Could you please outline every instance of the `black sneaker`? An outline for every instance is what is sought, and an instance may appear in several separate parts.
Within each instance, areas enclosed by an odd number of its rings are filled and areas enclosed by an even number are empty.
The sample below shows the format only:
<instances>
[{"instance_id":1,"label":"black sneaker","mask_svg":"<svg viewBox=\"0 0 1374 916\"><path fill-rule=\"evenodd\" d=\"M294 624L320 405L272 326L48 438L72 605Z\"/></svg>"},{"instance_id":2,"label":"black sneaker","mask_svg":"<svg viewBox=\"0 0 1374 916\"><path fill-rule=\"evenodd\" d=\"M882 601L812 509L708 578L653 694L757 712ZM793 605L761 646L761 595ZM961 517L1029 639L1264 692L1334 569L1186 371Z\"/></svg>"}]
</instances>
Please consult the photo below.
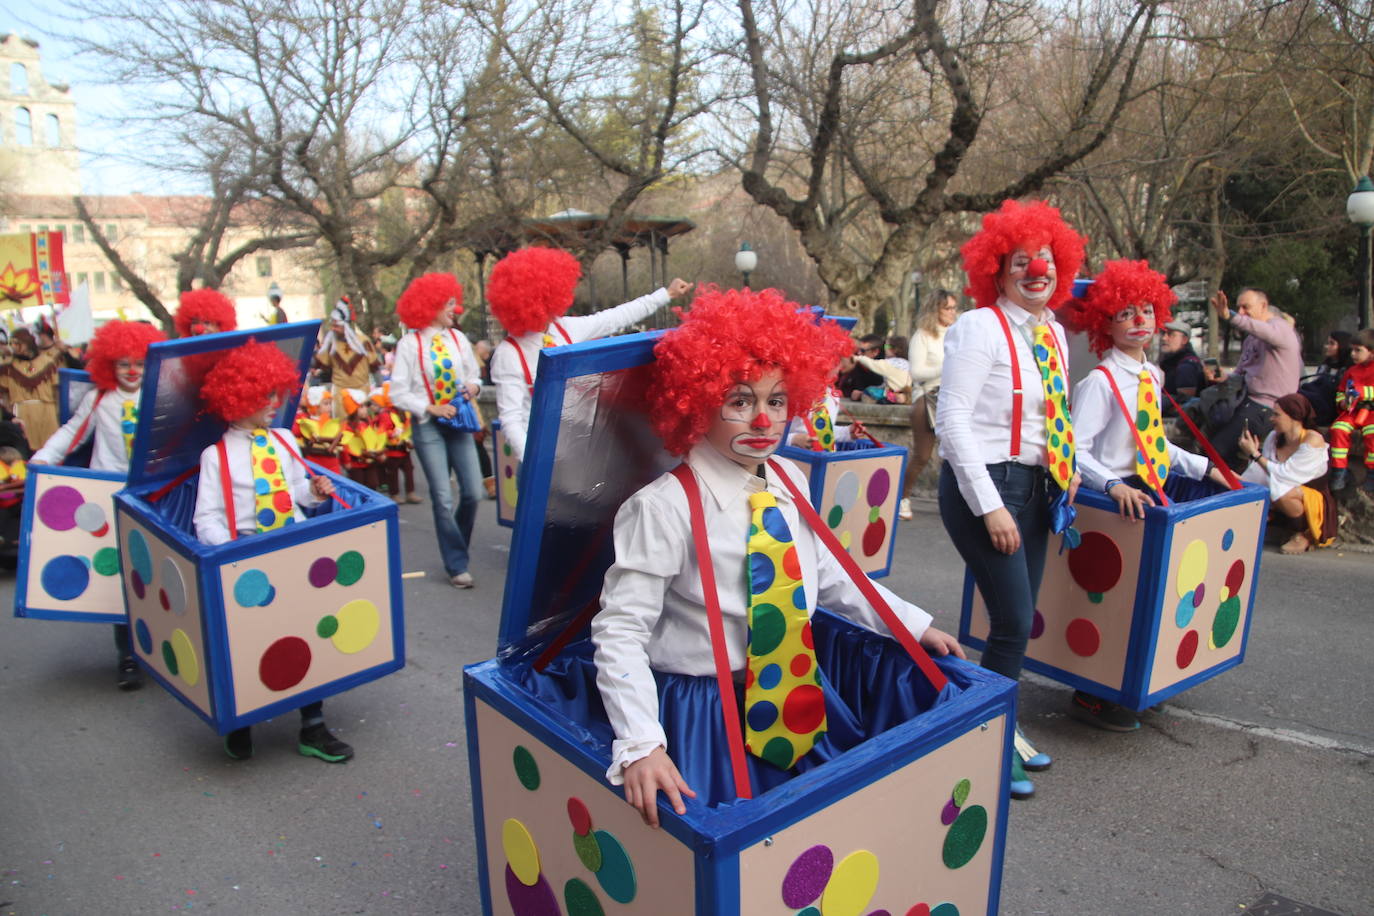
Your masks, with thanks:
<instances>
[{"instance_id":1,"label":"black sneaker","mask_svg":"<svg viewBox=\"0 0 1374 916\"><path fill-rule=\"evenodd\" d=\"M1329 487L1332 492L1343 490L1349 485L1349 470L1345 467L1332 470Z\"/></svg>"},{"instance_id":2,"label":"black sneaker","mask_svg":"<svg viewBox=\"0 0 1374 916\"><path fill-rule=\"evenodd\" d=\"M322 722L321 723L301 728L298 749L303 756L312 756L331 763L342 763L352 758L354 752L351 746L333 736Z\"/></svg>"},{"instance_id":3,"label":"black sneaker","mask_svg":"<svg viewBox=\"0 0 1374 916\"><path fill-rule=\"evenodd\" d=\"M1098 728L1115 732L1130 732L1139 728L1139 720L1134 712L1120 705L1091 695L1081 691L1074 691L1069 712L1070 717Z\"/></svg>"},{"instance_id":4,"label":"black sneaker","mask_svg":"<svg viewBox=\"0 0 1374 916\"><path fill-rule=\"evenodd\" d=\"M117 668L117 684L119 689L127 691L137 690L143 686L143 674L136 661L132 656L124 656L119 660Z\"/></svg>"},{"instance_id":5,"label":"black sneaker","mask_svg":"<svg viewBox=\"0 0 1374 916\"><path fill-rule=\"evenodd\" d=\"M224 748L226 753L231 759L244 760L251 758L253 754L253 745L251 731L251 727L244 727L231 732L224 737Z\"/></svg>"}]
</instances>

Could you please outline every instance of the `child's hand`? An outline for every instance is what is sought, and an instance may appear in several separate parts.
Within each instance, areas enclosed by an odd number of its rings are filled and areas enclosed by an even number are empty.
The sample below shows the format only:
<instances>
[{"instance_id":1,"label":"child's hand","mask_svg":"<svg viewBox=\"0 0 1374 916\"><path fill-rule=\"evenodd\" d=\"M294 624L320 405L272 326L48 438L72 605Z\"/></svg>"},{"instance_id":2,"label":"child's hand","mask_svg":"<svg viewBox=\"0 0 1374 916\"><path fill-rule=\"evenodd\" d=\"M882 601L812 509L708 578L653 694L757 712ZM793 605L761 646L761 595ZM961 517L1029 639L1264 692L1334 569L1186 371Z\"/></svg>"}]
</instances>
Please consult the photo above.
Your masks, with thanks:
<instances>
[{"instance_id":1,"label":"child's hand","mask_svg":"<svg viewBox=\"0 0 1374 916\"><path fill-rule=\"evenodd\" d=\"M318 498L322 499L326 497L331 496L334 492L334 487L331 480L321 475L317 475L311 479L310 485L312 493Z\"/></svg>"},{"instance_id":2,"label":"child's hand","mask_svg":"<svg viewBox=\"0 0 1374 916\"><path fill-rule=\"evenodd\" d=\"M638 809L645 823L654 828L659 828L657 809L657 793L661 790L666 794L676 814L683 815L686 811L682 796L696 798L696 794L685 782L664 748L658 747L647 756L623 767L625 797L630 804Z\"/></svg>"},{"instance_id":3,"label":"child's hand","mask_svg":"<svg viewBox=\"0 0 1374 916\"><path fill-rule=\"evenodd\" d=\"M940 657L952 654L961 659L966 659L965 652L955 637L930 625L919 639L919 643L933 655Z\"/></svg>"},{"instance_id":4,"label":"child's hand","mask_svg":"<svg viewBox=\"0 0 1374 916\"><path fill-rule=\"evenodd\" d=\"M1145 518L1145 508L1155 505L1153 499L1148 495L1135 488L1124 483L1119 483L1112 487L1108 495L1117 502L1118 507L1121 517L1132 521Z\"/></svg>"}]
</instances>

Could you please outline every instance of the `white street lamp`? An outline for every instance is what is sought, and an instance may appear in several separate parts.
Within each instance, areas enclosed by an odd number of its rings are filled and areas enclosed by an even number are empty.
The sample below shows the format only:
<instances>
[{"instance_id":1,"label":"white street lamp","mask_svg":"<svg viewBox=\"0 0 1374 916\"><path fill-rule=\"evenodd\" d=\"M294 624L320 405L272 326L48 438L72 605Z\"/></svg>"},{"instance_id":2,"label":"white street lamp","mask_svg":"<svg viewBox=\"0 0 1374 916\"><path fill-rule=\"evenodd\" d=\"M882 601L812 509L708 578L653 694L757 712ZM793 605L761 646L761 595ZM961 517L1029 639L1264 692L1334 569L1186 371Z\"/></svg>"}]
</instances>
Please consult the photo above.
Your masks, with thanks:
<instances>
[{"instance_id":1,"label":"white street lamp","mask_svg":"<svg viewBox=\"0 0 1374 916\"><path fill-rule=\"evenodd\" d=\"M747 241L741 243L741 247L735 254L735 266L743 274L743 285L748 288L750 274L757 267L758 257Z\"/></svg>"},{"instance_id":2,"label":"white street lamp","mask_svg":"<svg viewBox=\"0 0 1374 916\"><path fill-rule=\"evenodd\" d=\"M1360 228L1360 244L1357 269L1359 286L1357 298L1357 326L1362 329L1370 326L1371 286L1371 265L1370 244L1371 228L1374 224L1374 183L1367 175L1361 177L1347 199L1347 217Z\"/></svg>"}]
</instances>

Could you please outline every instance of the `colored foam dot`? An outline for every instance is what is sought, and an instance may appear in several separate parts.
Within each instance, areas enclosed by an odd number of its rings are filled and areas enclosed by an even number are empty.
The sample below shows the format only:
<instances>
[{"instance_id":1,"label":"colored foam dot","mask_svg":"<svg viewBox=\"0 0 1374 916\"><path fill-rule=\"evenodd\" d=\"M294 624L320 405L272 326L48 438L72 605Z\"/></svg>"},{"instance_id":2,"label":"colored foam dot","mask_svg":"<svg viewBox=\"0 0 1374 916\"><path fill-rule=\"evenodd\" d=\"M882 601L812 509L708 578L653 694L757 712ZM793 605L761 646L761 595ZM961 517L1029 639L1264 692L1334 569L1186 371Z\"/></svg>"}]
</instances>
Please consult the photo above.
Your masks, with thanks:
<instances>
[{"instance_id":1,"label":"colored foam dot","mask_svg":"<svg viewBox=\"0 0 1374 916\"><path fill-rule=\"evenodd\" d=\"M941 812L940 819L941 824L945 826L951 825L957 817L960 809L953 799L947 801Z\"/></svg>"},{"instance_id":2,"label":"colored foam dot","mask_svg":"<svg viewBox=\"0 0 1374 916\"><path fill-rule=\"evenodd\" d=\"M618 903L627 904L633 900L637 891L637 881L633 864L623 845L611 834L604 830L597 830L594 834L600 848L602 864L595 874L604 892Z\"/></svg>"},{"instance_id":3,"label":"colored foam dot","mask_svg":"<svg viewBox=\"0 0 1374 916\"><path fill-rule=\"evenodd\" d=\"M764 656L774 651L786 635L786 621L782 613L776 606L761 602L754 607L750 624L750 651L756 656Z\"/></svg>"},{"instance_id":4,"label":"colored foam dot","mask_svg":"<svg viewBox=\"0 0 1374 916\"><path fill-rule=\"evenodd\" d=\"M513 752L513 763L518 780L527 790L534 791L539 788L541 781L539 768L531 752L523 746L517 745Z\"/></svg>"},{"instance_id":5,"label":"colored foam dot","mask_svg":"<svg viewBox=\"0 0 1374 916\"><path fill-rule=\"evenodd\" d=\"M1245 565L1243 560L1237 558L1229 569L1225 581L1225 585L1228 598L1237 596L1244 581L1245 575Z\"/></svg>"},{"instance_id":6,"label":"colored foam dot","mask_svg":"<svg viewBox=\"0 0 1374 916\"><path fill-rule=\"evenodd\" d=\"M930 910L930 916L960 916L960 912L957 906L951 902L943 902Z\"/></svg>"},{"instance_id":7,"label":"colored foam dot","mask_svg":"<svg viewBox=\"0 0 1374 916\"><path fill-rule=\"evenodd\" d=\"M827 516L827 523L831 529L836 528L842 523L844 517L844 510L840 505L835 505L830 510Z\"/></svg>"},{"instance_id":8,"label":"colored foam dot","mask_svg":"<svg viewBox=\"0 0 1374 916\"><path fill-rule=\"evenodd\" d=\"M241 607L249 608L261 606L266 598L271 587L267 574L261 570L251 569L239 575L235 582L233 591L235 600Z\"/></svg>"},{"instance_id":9,"label":"colored foam dot","mask_svg":"<svg viewBox=\"0 0 1374 916\"><path fill-rule=\"evenodd\" d=\"M884 520L878 519L865 528L862 538L862 549L865 556L874 556L882 549L886 536L886 524Z\"/></svg>"},{"instance_id":10,"label":"colored foam dot","mask_svg":"<svg viewBox=\"0 0 1374 916\"><path fill-rule=\"evenodd\" d=\"M375 604L369 600L357 599L347 603L335 613L338 623L337 632L330 638L336 649L345 654L354 654L367 648L375 639L380 627L380 614Z\"/></svg>"},{"instance_id":11,"label":"colored foam dot","mask_svg":"<svg viewBox=\"0 0 1374 916\"><path fill-rule=\"evenodd\" d=\"M573 839L573 845L578 858L587 869L594 873L600 870L601 864L601 853L599 844L593 834L579 835L575 833Z\"/></svg>"},{"instance_id":12,"label":"colored foam dot","mask_svg":"<svg viewBox=\"0 0 1374 916\"><path fill-rule=\"evenodd\" d=\"M168 671L175 676L178 672L177 660L174 649L169 641L164 640L161 644L161 652L164 664Z\"/></svg>"},{"instance_id":13,"label":"colored foam dot","mask_svg":"<svg viewBox=\"0 0 1374 916\"><path fill-rule=\"evenodd\" d=\"M260 602L260 606L265 607L270 605L273 601L277 593L275 587L269 585L267 593Z\"/></svg>"},{"instance_id":14,"label":"colored foam dot","mask_svg":"<svg viewBox=\"0 0 1374 916\"><path fill-rule=\"evenodd\" d=\"M823 916L820 909L814 906L809 906L798 912L796 916Z\"/></svg>"},{"instance_id":15,"label":"colored foam dot","mask_svg":"<svg viewBox=\"0 0 1374 916\"><path fill-rule=\"evenodd\" d=\"M1221 648L1227 645L1234 635L1238 625L1241 608L1241 603L1239 597L1233 595L1222 602L1213 621L1210 644L1211 648Z\"/></svg>"},{"instance_id":16,"label":"colored foam dot","mask_svg":"<svg viewBox=\"0 0 1374 916\"><path fill-rule=\"evenodd\" d=\"M296 686L304 679L309 669L312 657L309 645L302 639L293 636L278 639L265 650L259 661L259 678L265 686L274 691L284 691Z\"/></svg>"},{"instance_id":17,"label":"colored foam dot","mask_svg":"<svg viewBox=\"0 0 1374 916\"><path fill-rule=\"evenodd\" d=\"M952 795L952 799L957 807L962 807L966 802L971 790L971 782L967 779L961 779L955 786Z\"/></svg>"},{"instance_id":18,"label":"colored foam dot","mask_svg":"<svg viewBox=\"0 0 1374 916\"><path fill-rule=\"evenodd\" d=\"M871 506L879 506L886 500L891 488L891 476L887 468L879 468L870 476L866 490L867 503Z\"/></svg>"},{"instance_id":19,"label":"colored foam dot","mask_svg":"<svg viewBox=\"0 0 1374 916\"><path fill-rule=\"evenodd\" d=\"M76 526L82 530L99 536L106 527L107 519L105 509L100 505L93 502L85 502L76 508L73 517Z\"/></svg>"},{"instance_id":20,"label":"colored foam dot","mask_svg":"<svg viewBox=\"0 0 1374 916\"><path fill-rule=\"evenodd\" d=\"M1234 543L1235 534L1233 529L1228 529L1224 532L1221 543L1223 551L1229 551Z\"/></svg>"},{"instance_id":21,"label":"colored foam dot","mask_svg":"<svg viewBox=\"0 0 1374 916\"><path fill-rule=\"evenodd\" d=\"M142 653L146 655L151 654L153 647L152 637L148 626L145 620L139 618L134 625L134 633L139 646Z\"/></svg>"},{"instance_id":22,"label":"colored foam dot","mask_svg":"<svg viewBox=\"0 0 1374 916\"><path fill-rule=\"evenodd\" d=\"M1080 545L1069 553L1068 562L1071 575L1075 582L1087 592L1105 593L1117 584L1122 573L1123 563L1121 551L1114 540L1101 532L1091 531L1082 534Z\"/></svg>"},{"instance_id":23,"label":"colored foam dot","mask_svg":"<svg viewBox=\"0 0 1374 916\"><path fill-rule=\"evenodd\" d=\"M511 911L515 916L562 916L555 892L542 875L538 875L534 884L529 886L522 883L509 865L505 870L505 884Z\"/></svg>"},{"instance_id":24,"label":"colored foam dot","mask_svg":"<svg viewBox=\"0 0 1374 916\"><path fill-rule=\"evenodd\" d=\"M337 580L340 585L351 586L361 579L365 570L365 561L363 555L357 551L348 551L339 556L337 563Z\"/></svg>"},{"instance_id":25,"label":"colored foam dot","mask_svg":"<svg viewBox=\"0 0 1374 916\"><path fill-rule=\"evenodd\" d=\"M836 484L834 492L835 503L842 509L846 511L856 503L860 484L859 475L852 471L848 471L841 475Z\"/></svg>"},{"instance_id":26,"label":"colored foam dot","mask_svg":"<svg viewBox=\"0 0 1374 916\"><path fill-rule=\"evenodd\" d=\"M1188 630L1181 640L1176 655L1176 663L1178 668L1185 669L1191 664L1196 654L1199 644L1199 636L1197 630Z\"/></svg>"},{"instance_id":27,"label":"colored foam dot","mask_svg":"<svg viewBox=\"0 0 1374 916\"><path fill-rule=\"evenodd\" d=\"M851 531L846 530L846 531L841 532L839 538L841 545L845 550L849 550L852 542L853 535Z\"/></svg>"},{"instance_id":28,"label":"colored foam dot","mask_svg":"<svg viewBox=\"0 0 1374 916\"><path fill-rule=\"evenodd\" d=\"M78 490L70 486L60 485L48 488L37 500L35 510L40 522L55 531L66 531L76 526L75 513L85 499Z\"/></svg>"},{"instance_id":29,"label":"colored foam dot","mask_svg":"<svg viewBox=\"0 0 1374 916\"><path fill-rule=\"evenodd\" d=\"M565 884L564 893L564 900L567 908L568 916L604 916L605 911L592 889L585 883L577 878L572 878Z\"/></svg>"},{"instance_id":30,"label":"colored foam dot","mask_svg":"<svg viewBox=\"0 0 1374 916\"><path fill-rule=\"evenodd\" d=\"M145 585L151 583L153 572L151 556L147 541L142 531L135 529L130 532L128 540L128 548L130 563L133 568L139 575Z\"/></svg>"},{"instance_id":31,"label":"colored foam dot","mask_svg":"<svg viewBox=\"0 0 1374 916\"><path fill-rule=\"evenodd\" d=\"M784 904L793 909L812 903L819 898L833 871L834 860L832 851L825 845L815 845L802 852L789 867L784 877L781 890Z\"/></svg>"},{"instance_id":32,"label":"colored foam dot","mask_svg":"<svg viewBox=\"0 0 1374 916\"><path fill-rule=\"evenodd\" d=\"M322 638L328 638L334 635L338 631L339 627L338 619L332 615L326 615L319 620L317 624L316 631L317 635Z\"/></svg>"},{"instance_id":33,"label":"colored foam dot","mask_svg":"<svg viewBox=\"0 0 1374 916\"><path fill-rule=\"evenodd\" d=\"M1045 627L1045 621L1041 612L1038 609L1033 612L1033 616L1029 638L1034 639L1038 638L1043 634Z\"/></svg>"},{"instance_id":34,"label":"colored foam dot","mask_svg":"<svg viewBox=\"0 0 1374 916\"><path fill-rule=\"evenodd\" d=\"M1103 593L1099 592L1089 592L1087 596L1090 602L1094 604L1101 604L1105 597Z\"/></svg>"},{"instance_id":35,"label":"colored foam dot","mask_svg":"<svg viewBox=\"0 0 1374 916\"><path fill-rule=\"evenodd\" d=\"M117 575L120 570L119 552L115 547L105 547L98 550L94 556L93 567L98 574L105 576Z\"/></svg>"},{"instance_id":36,"label":"colored foam dot","mask_svg":"<svg viewBox=\"0 0 1374 916\"><path fill-rule=\"evenodd\" d=\"M40 584L44 591L54 599L65 601L70 601L80 596L86 589L89 583L90 574L82 558L70 555L60 555L49 560L44 564L40 578Z\"/></svg>"},{"instance_id":37,"label":"colored foam dot","mask_svg":"<svg viewBox=\"0 0 1374 916\"><path fill-rule=\"evenodd\" d=\"M824 916L861 916L876 890L879 877L879 864L876 855L867 850L856 850L840 861L824 891L821 901L821 909Z\"/></svg>"},{"instance_id":38,"label":"colored foam dot","mask_svg":"<svg viewBox=\"0 0 1374 916\"><path fill-rule=\"evenodd\" d=\"M1195 608L1200 607L1206 592L1205 583L1199 583L1197 587L1193 590L1193 595L1192 602Z\"/></svg>"},{"instance_id":39,"label":"colored foam dot","mask_svg":"<svg viewBox=\"0 0 1374 916\"><path fill-rule=\"evenodd\" d=\"M873 506L868 513L868 519L870 523L877 522L881 514L881 508L878 506Z\"/></svg>"},{"instance_id":40,"label":"colored foam dot","mask_svg":"<svg viewBox=\"0 0 1374 916\"><path fill-rule=\"evenodd\" d=\"M166 597L166 609L177 615L184 615L186 611L186 589L178 567L171 557L167 556L163 560L160 571L164 585L163 591Z\"/></svg>"},{"instance_id":41,"label":"colored foam dot","mask_svg":"<svg viewBox=\"0 0 1374 916\"><path fill-rule=\"evenodd\" d=\"M1178 595L1182 597L1185 593L1192 590L1203 581L1207 570L1208 556L1207 546L1205 542L1199 539L1194 539L1185 548L1177 572L1176 586Z\"/></svg>"},{"instance_id":42,"label":"colored foam dot","mask_svg":"<svg viewBox=\"0 0 1374 916\"><path fill-rule=\"evenodd\" d=\"M333 558L322 557L315 560L308 569L308 581L313 587L322 588L333 582L337 574L337 564Z\"/></svg>"},{"instance_id":43,"label":"colored foam dot","mask_svg":"<svg viewBox=\"0 0 1374 916\"><path fill-rule=\"evenodd\" d=\"M137 569L133 569L130 575L130 585L137 598L141 600L145 597L146 587L143 579Z\"/></svg>"},{"instance_id":44,"label":"colored foam dot","mask_svg":"<svg viewBox=\"0 0 1374 916\"><path fill-rule=\"evenodd\" d=\"M504 821L502 829L502 846L509 865L520 882L527 886L534 886L539 879L541 870L539 852L534 840L527 827L519 819L509 818Z\"/></svg>"},{"instance_id":45,"label":"colored foam dot","mask_svg":"<svg viewBox=\"0 0 1374 916\"><path fill-rule=\"evenodd\" d=\"M931 916L931 909L928 904L923 903L919 903L909 909L904 916Z\"/></svg>"},{"instance_id":46,"label":"colored foam dot","mask_svg":"<svg viewBox=\"0 0 1374 916\"><path fill-rule=\"evenodd\" d=\"M1085 657L1089 657L1097 653L1100 646L1100 633L1095 624L1084 618L1076 618L1068 624L1066 631L1066 639L1070 648L1075 654Z\"/></svg>"},{"instance_id":47,"label":"colored foam dot","mask_svg":"<svg viewBox=\"0 0 1374 916\"><path fill-rule=\"evenodd\" d=\"M974 858L982 844L986 834L988 822L987 810L981 805L973 805L963 810L946 835L942 849L942 859L947 868L954 869L961 868Z\"/></svg>"},{"instance_id":48,"label":"colored foam dot","mask_svg":"<svg viewBox=\"0 0 1374 916\"><path fill-rule=\"evenodd\" d=\"M170 610L170 602L166 590L162 588L159 588L158 595L159 602L164 611Z\"/></svg>"},{"instance_id":49,"label":"colored foam dot","mask_svg":"<svg viewBox=\"0 0 1374 916\"><path fill-rule=\"evenodd\" d=\"M592 827L592 821L590 813L586 805L580 798L570 797L567 803L567 811L575 833L580 836L589 834Z\"/></svg>"},{"instance_id":50,"label":"colored foam dot","mask_svg":"<svg viewBox=\"0 0 1374 916\"><path fill-rule=\"evenodd\" d=\"M1188 626L1192 619L1196 610L1196 606L1194 602L1194 592L1188 592L1180 599L1176 608L1175 617L1175 624L1180 628L1184 628Z\"/></svg>"},{"instance_id":51,"label":"colored foam dot","mask_svg":"<svg viewBox=\"0 0 1374 916\"><path fill-rule=\"evenodd\" d=\"M178 628L173 631L170 642L171 647L175 657L180 676L189 686L194 687L198 684L200 677L200 670L197 655L188 635L184 630Z\"/></svg>"}]
</instances>

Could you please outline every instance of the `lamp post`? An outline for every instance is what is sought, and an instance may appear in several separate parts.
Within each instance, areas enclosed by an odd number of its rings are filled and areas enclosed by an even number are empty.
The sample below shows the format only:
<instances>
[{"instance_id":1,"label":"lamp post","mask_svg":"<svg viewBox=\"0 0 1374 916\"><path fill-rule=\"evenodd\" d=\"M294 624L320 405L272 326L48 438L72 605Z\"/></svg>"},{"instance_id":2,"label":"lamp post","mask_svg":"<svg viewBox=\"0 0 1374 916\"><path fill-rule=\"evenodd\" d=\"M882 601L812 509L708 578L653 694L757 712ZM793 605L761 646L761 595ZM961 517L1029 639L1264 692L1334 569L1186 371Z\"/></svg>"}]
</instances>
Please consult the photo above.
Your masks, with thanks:
<instances>
[{"instance_id":1,"label":"lamp post","mask_svg":"<svg viewBox=\"0 0 1374 916\"><path fill-rule=\"evenodd\" d=\"M912 270L910 277L913 287L913 308L911 324L912 328L908 329L908 333L914 333L915 324L918 319L922 303L921 296L921 285L924 278L922 271L918 270Z\"/></svg>"},{"instance_id":2,"label":"lamp post","mask_svg":"<svg viewBox=\"0 0 1374 916\"><path fill-rule=\"evenodd\" d=\"M758 257L747 241L741 243L740 249L735 253L735 266L743 274L743 285L748 288L750 275L757 265Z\"/></svg>"},{"instance_id":3,"label":"lamp post","mask_svg":"<svg viewBox=\"0 0 1374 916\"><path fill-rule=\"evenodd\" d=\"M1374 183L1367 175L1361 177L1347 199L1347 217L1360 228L1359 252L1357 266L1359 288L1357 296L1357 326L1363 329L1371 326L1371 265L1370 244L1371 228L1374 224Z\"/></svg>"}]
</instances>

